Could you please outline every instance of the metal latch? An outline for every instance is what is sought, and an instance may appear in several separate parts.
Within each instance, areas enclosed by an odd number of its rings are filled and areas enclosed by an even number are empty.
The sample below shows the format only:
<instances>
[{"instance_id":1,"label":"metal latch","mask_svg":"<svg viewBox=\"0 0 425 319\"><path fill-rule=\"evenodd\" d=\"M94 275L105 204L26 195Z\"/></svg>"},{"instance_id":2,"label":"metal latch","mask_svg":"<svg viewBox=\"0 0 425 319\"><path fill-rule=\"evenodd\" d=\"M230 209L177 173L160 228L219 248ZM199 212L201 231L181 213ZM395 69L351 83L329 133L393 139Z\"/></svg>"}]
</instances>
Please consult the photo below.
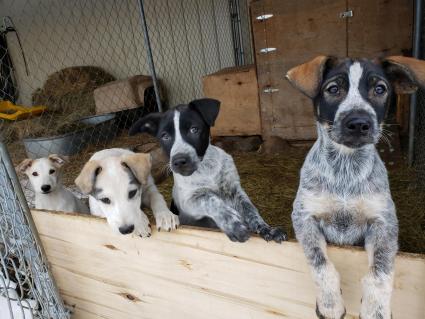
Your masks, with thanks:
<instances>
[{"instance_id":1,"label":"metal latch","mask_svg":"<svg viewBox=\"0 0 425 319\"><path fill-rule=\"evenodd\" d=\"M349 11L341 12L340 14L340 18L349 18L353 17L353 11L351 10L347 10Z\"/></svg>"},{"instance_id":2,"label":"metal latch","mask_svg":"<svg viewBox=\"0 0 425 319\"><path fill-rule=\"evenodd\" d=\"M263 89L263 93L265 93L269 94L274 93L279 91L279 89L271 87L272 86L265 86Z\"/></svg>"}]
</instances>

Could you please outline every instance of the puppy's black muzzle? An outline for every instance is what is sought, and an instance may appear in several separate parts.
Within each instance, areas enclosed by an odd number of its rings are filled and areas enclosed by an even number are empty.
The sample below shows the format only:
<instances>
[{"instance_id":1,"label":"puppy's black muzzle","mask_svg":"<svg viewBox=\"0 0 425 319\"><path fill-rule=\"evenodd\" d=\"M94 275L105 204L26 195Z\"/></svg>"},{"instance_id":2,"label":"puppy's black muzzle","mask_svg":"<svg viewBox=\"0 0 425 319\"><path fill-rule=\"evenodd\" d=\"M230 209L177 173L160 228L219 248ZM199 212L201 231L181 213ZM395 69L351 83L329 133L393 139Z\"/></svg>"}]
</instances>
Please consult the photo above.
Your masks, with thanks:
<instances>
[{"instance_id":1,"label":"puppy's black muzzle","mask_svg":"<svg viewBox=\"0 0 425 319\"><path fill-rule=\"evenodd\" d=\"M195 170L197 169L196 165L187 154L177 154L172 157L171 162L171 167L173 172L180 174L184 176L188 176L192 175Z\"/></svg>"},{"instance_id":2,"label":"puppy's black muzzle","mask_svg":"<svg viewBox=\"0 0 425 319\"><path fill-rule=\"evenodd\" d=\"M371 115L366 112L352 112L343 118L341 125L342 136L342 140L343 144L349 147L360 147L366 144L374 143L376 132Z\"/></svg>"},{"instance_id":3,"label":"puppy's black muzzle","mask_svg":"<svg viewBox=\"0 0 425 319\"><path fill-rule=\"evenodd\" d=\"M344 134L348 135L357 136L359 137L368 135L370 131L372 128L372 122L369 116L365 115L354 114L350 116L347 116L344 120L345 123L343 124Z\"/></svg>"}]
</instances>

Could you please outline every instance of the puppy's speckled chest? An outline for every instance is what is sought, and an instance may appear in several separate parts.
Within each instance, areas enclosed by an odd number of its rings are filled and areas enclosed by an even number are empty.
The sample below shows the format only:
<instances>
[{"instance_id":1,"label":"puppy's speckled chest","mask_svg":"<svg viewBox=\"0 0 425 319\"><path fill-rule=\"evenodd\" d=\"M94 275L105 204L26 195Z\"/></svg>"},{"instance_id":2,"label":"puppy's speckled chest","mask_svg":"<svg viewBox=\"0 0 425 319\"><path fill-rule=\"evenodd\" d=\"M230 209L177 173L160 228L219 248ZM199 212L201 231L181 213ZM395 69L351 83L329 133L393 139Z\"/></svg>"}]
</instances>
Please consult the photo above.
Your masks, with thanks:
<instances>
[{"instance_id":1,"label":"puppy's speckled chest","mask_svg":"<svg viewBox=\"0 0 425 319\"><path fill-rule=\"evenodd\" d=\"M352 244L361 241L367 228L368 221L381 217L381 212L387 209L389 200L385 194L379 193L374 193L361 196L343 196L325 192L306 192L302 195L303 201L303 206L314 218L318 220L326 239L330 242L341 244Z\"/></svg>"},{"instance_id":2,"label":"puppy's speckled chest","mask_svg":"<svg viewBox=\"0 0 425 319\"><path fill-rule=\"evenodd\" d=\"M212 192L220 196L221 193L225 193L226 189L230 188L233 183L238 183L239 179L232 158L222 150L213 146L210 146L204 159L198 169L190 176L186 177L178 174L174 174L173 198L179 210L186 211L190 205L192 196L201 192Z\"/></svg>"}]
</instances>

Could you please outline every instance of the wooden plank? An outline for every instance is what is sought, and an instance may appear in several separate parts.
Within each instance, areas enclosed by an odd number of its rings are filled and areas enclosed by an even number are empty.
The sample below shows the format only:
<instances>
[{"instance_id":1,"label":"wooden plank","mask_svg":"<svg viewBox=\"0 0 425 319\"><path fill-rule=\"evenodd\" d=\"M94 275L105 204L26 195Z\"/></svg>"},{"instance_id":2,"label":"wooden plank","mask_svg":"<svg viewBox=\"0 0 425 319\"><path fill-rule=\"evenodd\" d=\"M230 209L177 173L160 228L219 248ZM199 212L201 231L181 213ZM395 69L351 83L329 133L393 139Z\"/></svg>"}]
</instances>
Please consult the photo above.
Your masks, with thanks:
<instances>
[{"instance_id":1,"label":"wooden plank","mask_svg":"<svg viewBox=\"0 0 425 319\"><path fill-rule=\"evenodd\" d=\"M261 135L261 126L259 106L258 87L256 72L254 65L248 66L227 68L215 73L208 75L203 78L203 91L205 97L214 98L221 101L220 112L215 124L211 131L213 136L240 136Z\"/></svg>"},{"instance_id":2,"label":"wooden plank","mask_svg":"<svg viewBox=\"0 0 425 319\"><path fill-rule=\"evenodd\" d=\"M346 0L333 1L329 0L313 1L303 0L299 1L259 0L251 3L251 19L252 23L259 85L263 137L266 141L271 136L275 136L285 139L312 139L316 137L315 121L313 113L312 102L294 89L284 78L287 71L294 66L305 62L319 55L329 55L346 56L346 21L339 18L339 14L346 10ZM262 14L274 14L270 19L261 22L255 18ZM266 54L259 52L264 47L277 48L273 52ZM275 88L279 90L274 93L265 93L264 89L268 87Z\"/></svg>"},{"instance_id":3,"label":"wooden plank","mask_svg":"<svg viewBox=\"0 0 425 319\"><path fill-rule=\"evenodd\" d=\"M353 10L353 17L348 19L348 55L351 57L364 57L373 58L391 55L410 55L412 47L413 13L413 0L348 0L348 8Z\"/></svg>"},{"instance_id":4,"label":"wooden plank","mask_svg":"<svg viewBox=\"0 0 425 319\"><path fill-rule=\"evenodd\" d=\"M267 243L255 236L243 244L230 242L224 234L214 231L186 228L170 233L154 233L151 238L144 239L113 234L104 220L90 216L76 215L33 210L33 216L55 278L65 302L76 307L73 318L200 318L292 318L297 319L314 318L315 293L309 269L305 262L304 254L296 242L288 242L283 244ZM394 319L409 318L421 318L425 310L425 256L401 254L397 257L395 285L393 300ZM348 313L347 318L357 318L361 295L360 279L367 271L367 257L364 251L359 249L330 247L329 254L341 274L343 293Z\"/></svg>"}]
</instances>

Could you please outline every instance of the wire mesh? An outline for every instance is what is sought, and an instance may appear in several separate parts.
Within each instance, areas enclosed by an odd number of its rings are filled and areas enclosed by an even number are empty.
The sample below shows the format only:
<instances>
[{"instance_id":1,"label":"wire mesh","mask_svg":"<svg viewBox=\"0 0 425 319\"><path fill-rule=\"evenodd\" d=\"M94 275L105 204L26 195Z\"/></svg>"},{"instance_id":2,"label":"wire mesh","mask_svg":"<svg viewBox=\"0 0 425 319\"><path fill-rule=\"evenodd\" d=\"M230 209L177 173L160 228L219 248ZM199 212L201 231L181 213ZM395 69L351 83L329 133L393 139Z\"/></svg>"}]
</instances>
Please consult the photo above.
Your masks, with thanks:
<instances>
[{"instance_id":1,"label":"wire mesh","mask_svg":"<svg viewBox=\"0 0 425 319\"><path fill-rule=\"evenodd\" d=\"M0 130L15 166L27 158L36 159L56 153L69 158L69 166L61 172L62 183L78 197L85 200L73 183L81 168L94 152L106 147L131 147L140 143L140 137L133 139L128 137L127 130L136 119L150 112L158 111L160 103L165 109L203 96L202 78L223 68L253 63L249 13L247 1L231 0L71 0L0 0ZM19 191L3 162L0 162L0 232L1 271L0 287L0 303L5 300L10 318L65 318L66 314L49 275L42 253L26 217L26 203L20 203L16 195ZM34 207L36 192L23 171L19 179L29 207ZM15 314L15 305L20 309ZM145 34L143 17L146 23Z\"/></svg>"},{"instance_id":2,"label":"wire mesh","mask_svg":"<svg viewBox=\"0 0 425 319\"><path fill-rule=\"evenodd\" d=\"M49 273L47 264L32 225L31 219L28 208L25 203L25 198L19 198L20 190L19 183L7 154L4 144L0 144L0 201L0 318L69 318L69 314L65 308Z\"/></svg>"}]
</instances>

